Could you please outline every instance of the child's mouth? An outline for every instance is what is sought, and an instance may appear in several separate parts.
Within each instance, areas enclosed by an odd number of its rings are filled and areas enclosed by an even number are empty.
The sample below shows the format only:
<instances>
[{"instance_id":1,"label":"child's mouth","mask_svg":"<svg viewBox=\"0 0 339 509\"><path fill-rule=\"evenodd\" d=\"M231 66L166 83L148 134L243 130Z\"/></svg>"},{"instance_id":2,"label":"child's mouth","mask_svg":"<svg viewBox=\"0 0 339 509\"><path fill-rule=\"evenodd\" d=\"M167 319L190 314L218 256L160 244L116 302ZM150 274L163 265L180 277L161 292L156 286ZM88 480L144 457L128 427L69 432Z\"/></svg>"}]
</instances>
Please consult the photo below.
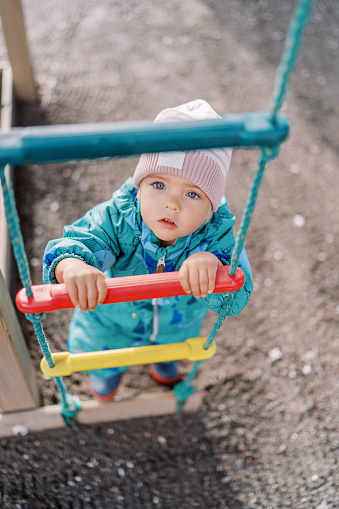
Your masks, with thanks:
<instances>
[{"instance_id":1,"label":"child's mouth","mask_svg":"<svg viewBox=\"0 0 339 509\"><path fill-rule=\"evenodd\" d=\"M164 225L171 227L176 227L176 225L173 220L172 220L168 218L164 218L159 221L159 222Z\"/></svg>"}]
</instances>

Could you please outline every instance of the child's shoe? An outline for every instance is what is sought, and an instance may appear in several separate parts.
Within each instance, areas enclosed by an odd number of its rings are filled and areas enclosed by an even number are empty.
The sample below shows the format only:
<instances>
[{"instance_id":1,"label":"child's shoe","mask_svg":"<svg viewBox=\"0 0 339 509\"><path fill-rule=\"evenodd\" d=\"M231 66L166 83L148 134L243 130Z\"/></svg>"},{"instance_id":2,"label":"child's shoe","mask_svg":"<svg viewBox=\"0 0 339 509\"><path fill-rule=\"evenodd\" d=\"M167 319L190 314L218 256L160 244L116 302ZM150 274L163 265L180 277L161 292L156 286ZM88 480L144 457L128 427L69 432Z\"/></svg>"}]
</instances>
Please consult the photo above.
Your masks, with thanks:
<instances>
[{"instance_id":1,"label":"child's shoe","mask_svg":"<svg viewBox=\"0 0 339 509\"><path fill-rule=\"evenodd\" d=\"M153 363L148 366L149 371L153 379L162 384L169 385L173 385L181 379L181 376L179 366L179 361L168 361L170 362Z\"/></svg>"},{"instance_id":2,"label":"child's shoe","mask_svg":"<svg viewBox=\"0 0 339 509\"><path fill-rule=\"evenodd\" d=\"M107 401L113 398L117 394L122 376L122 373L119 373L108 378L100 378L95 375L89 375L89 389L92 396L102 401Z\"/></svg>"}]
</instances>

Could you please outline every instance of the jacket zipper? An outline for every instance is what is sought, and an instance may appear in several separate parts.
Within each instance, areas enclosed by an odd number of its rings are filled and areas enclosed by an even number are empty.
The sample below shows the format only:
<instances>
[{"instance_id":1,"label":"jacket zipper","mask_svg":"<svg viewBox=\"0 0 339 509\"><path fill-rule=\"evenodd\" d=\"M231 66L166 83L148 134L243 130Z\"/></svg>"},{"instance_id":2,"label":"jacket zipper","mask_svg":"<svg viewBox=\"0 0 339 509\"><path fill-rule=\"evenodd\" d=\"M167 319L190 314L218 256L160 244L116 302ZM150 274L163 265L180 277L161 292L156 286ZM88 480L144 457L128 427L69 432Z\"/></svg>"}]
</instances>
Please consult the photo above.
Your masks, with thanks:
<instances>
[{"instance_id":1,"label":"jacket zipper","mask_svg":"<svg viewBox=\"0 0 339 509\"><path fill-rule=\"evenodd\" d=\"M165 253L158 261L157 265L157 269L155 273L162 273L165 268L165 263L166 251Z\"/></svg>"},{"instance_id":2,"label":"jacket zipper","mask_svg":"<svg viewBox=\"0 0 339 509\"><path fill-rule=\"evenodd\" d=\"M156 297L152 299L153 313L153 330L150 339L151 343L157 342L156 341L156 340L159 330L159 310L157 301ZM157 264L157 269L155 273L162 273L165 268L165 264L166 250L164 254L158 261Z\"/></svg>"}]
</instances>

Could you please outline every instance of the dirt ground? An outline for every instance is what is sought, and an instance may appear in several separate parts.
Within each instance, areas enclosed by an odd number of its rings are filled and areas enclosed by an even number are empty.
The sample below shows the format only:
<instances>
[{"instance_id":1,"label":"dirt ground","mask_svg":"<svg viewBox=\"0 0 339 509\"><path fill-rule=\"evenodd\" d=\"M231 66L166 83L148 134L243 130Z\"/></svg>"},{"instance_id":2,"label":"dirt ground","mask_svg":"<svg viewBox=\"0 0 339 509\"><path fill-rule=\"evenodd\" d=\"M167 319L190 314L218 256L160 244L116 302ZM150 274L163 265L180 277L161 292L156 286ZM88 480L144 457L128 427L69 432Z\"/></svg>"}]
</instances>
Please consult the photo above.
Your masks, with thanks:
<instances>
[{"instance_id":1,"label":"dirt ground","mask_svg":"<svg viewBox=\"0 0 339 509\"><path fill-rule=\"evenodd\" d=\"M333 509L339 507L338 445L339 249L338 105L339 101L339 4L333 0L316 1L302 52L283 111L291 123L290 139L282 146L279 159L269 165L246 244L252 266L255 289L248 305L239 317L228 318L218 336L216 356L203 364L196 380L196 389L205 391L204 403L197 413L33 433L0 440L0 507L4 509L136 508ZM152 119L162 108L204 97L220 114L268 109L276 70L295 2L291 0L184 0L180 1L66 0L23 0L23 5L40 103L34 106L22 105L17 108L17 125L29 125ZM39 166L17 169L15 183L17 201L34 284L41 283L41 259L47 240L61 235L63 225L73 221L93 205L106 199L133 171L136 159ZM235 150L225 192L232 211L236 214L238 227L257 157L257 151ZM44 319L45 330L53 352L65 348L70 312L55 312ZM41 355L29 324L20 316L40 385L44 405L58 400L52 380L42 377L38 366ZM127 372L119 399L129 398L143 391L159 390L142 365ZM86 375L77 374L65 380L70 391L84 399L88 398ZM207 334L217 315L209 314L204 329ZM6 58L5 44L1 40L0 57ZM19 287L13 276L13 292Z\"/></svg>"}]
</instances>

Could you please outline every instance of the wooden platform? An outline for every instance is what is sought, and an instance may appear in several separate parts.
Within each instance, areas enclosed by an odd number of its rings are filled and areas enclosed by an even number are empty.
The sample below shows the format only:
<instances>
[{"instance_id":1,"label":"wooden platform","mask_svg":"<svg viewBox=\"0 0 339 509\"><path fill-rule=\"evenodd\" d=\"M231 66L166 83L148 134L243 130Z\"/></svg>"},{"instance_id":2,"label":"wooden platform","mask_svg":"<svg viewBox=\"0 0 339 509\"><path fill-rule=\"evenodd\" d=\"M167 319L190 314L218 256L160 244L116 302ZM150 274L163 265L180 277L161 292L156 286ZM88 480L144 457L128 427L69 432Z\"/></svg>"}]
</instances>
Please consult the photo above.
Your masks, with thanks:
<instances>
[{"instance_id":1,"label":"wooden platform","mask_svg":"<svg viewBox=\"0 0 339 509\"><path fill-rule=\"evenodd\" d=\"M176 411L176 405L177 401L173 392L158 392L156 393L143 394L135 398L129 400L115 401L103 403L96 400L91 400L82 402L83 409L78 413L77 420L79 424L89 424L100 423L139 418L174 414ZM0 437L9 437L15 434L15 427L20 426L27 428L28 433L48 430L65 427L65 425L60 413L60 405L52 405L31 410L0 414ZM203 392L199 392L190 397L183 409L184 412L193 412L197 410L202 402L203 396Z\"/></svg>"}]
</instances>

